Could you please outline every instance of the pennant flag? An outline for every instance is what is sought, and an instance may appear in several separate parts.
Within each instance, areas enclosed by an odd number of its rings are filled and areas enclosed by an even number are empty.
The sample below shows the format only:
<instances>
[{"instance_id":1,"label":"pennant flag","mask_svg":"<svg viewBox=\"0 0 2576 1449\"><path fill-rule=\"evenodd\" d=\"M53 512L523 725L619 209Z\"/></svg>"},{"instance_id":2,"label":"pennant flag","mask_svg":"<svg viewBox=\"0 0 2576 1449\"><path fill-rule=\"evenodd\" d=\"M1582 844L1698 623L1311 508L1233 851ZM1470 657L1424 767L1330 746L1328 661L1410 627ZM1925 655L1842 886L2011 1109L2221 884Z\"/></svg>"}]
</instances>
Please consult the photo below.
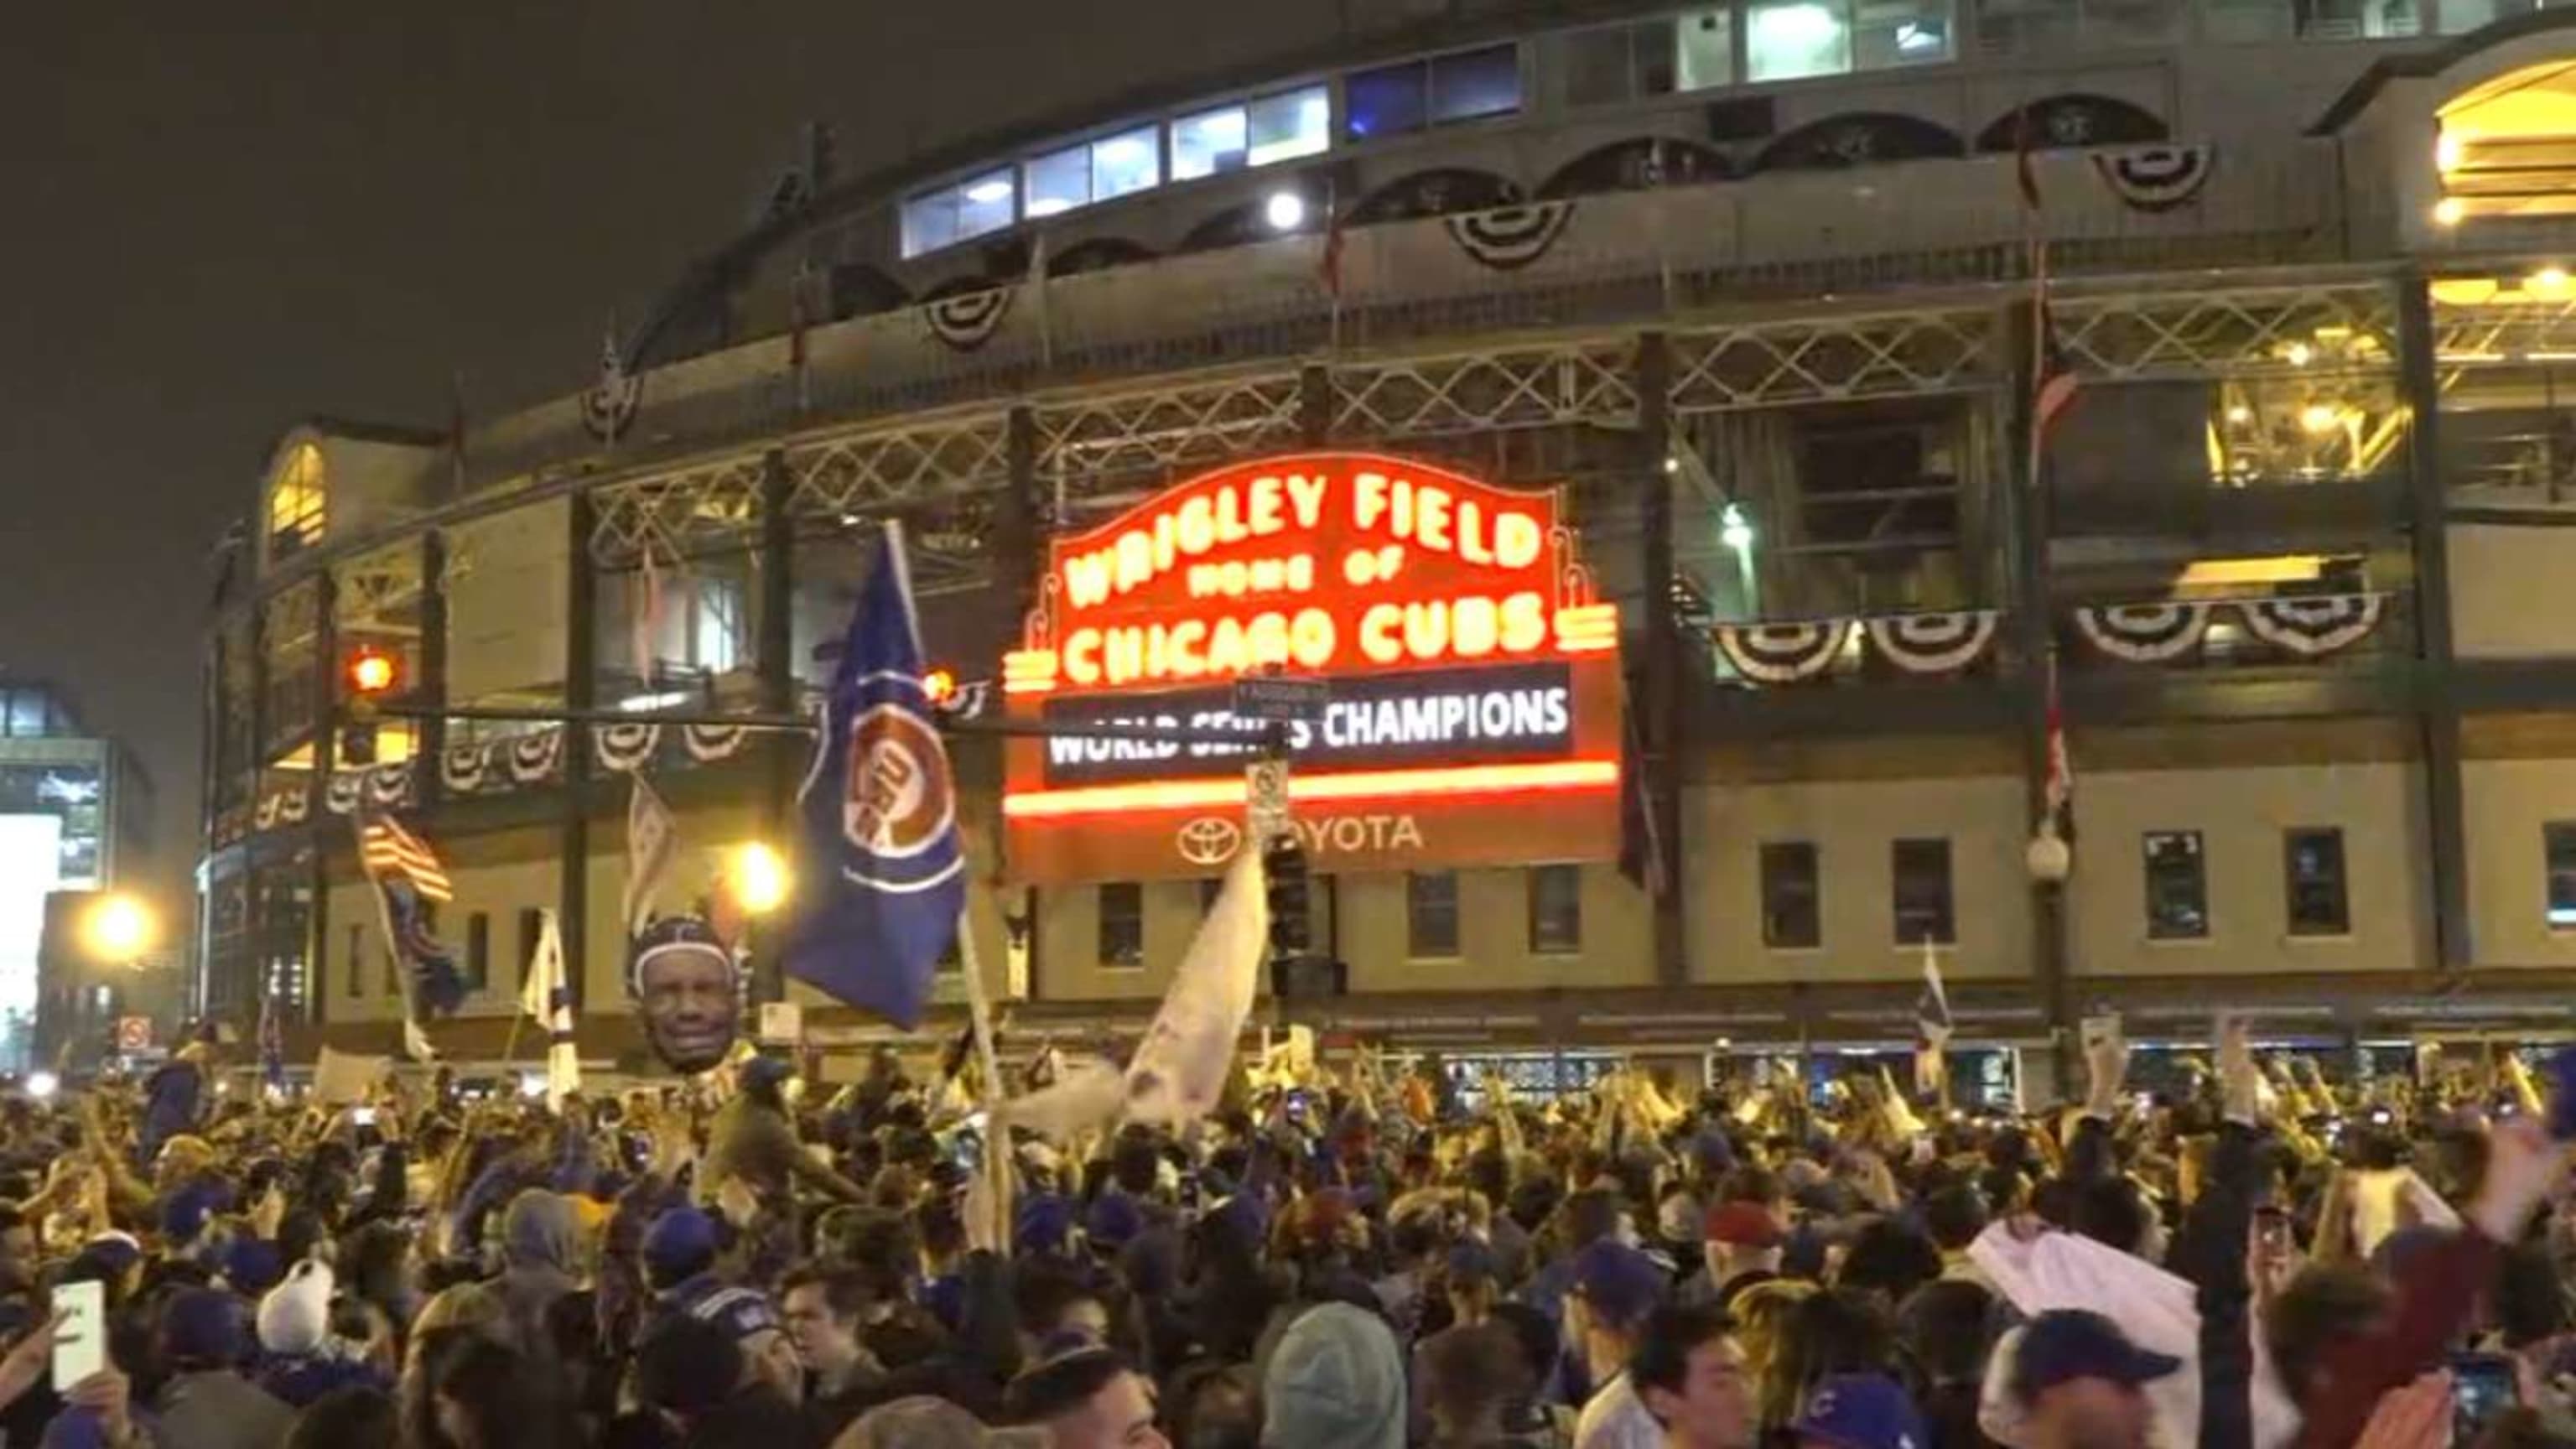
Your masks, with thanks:
<instances>
[{"instance_id":1,"label":"pennant flag","mask_svg":"<svg viewBox=\"0 0 2576 1449\"><path fill-rule=\"evenodd\" d=\"M2015 128L2015 151L2016 183L2025 212L2035 216L2042 208L2043 200L2038 183L2035 166L2036 133L2033 107L2026 102L2017 113Z\"/></svg>"},{"instance_id":2,"label":"pennant flag","mask_svg":"<svg viewBox=\"0 0 2576 1449\"><path fill-rule=\"evenodd\" d=\"M1027 1130L1053 1142L1068 1143L1085 1132L1108 1123L1117 1113L1125 1090L1118 1067L1100 1058L1086 1057L1059 1066L1047 1084L1006 1104L998 1115L1011 1127ZM987 1138L996 1142L1007 1140L1007 1134L993 1130Z\"/></svg>"},{"instance_id":3,"label":"pennant flag","mask_svg":"<svg viewBox=\"0 0 2576 1449\"><path fill-rule=\"evenodd\" d=\"M931 703L922 683L923 661L900 525L888 522L855 611L825 707L814 760L801 790L793 878L800 883L783 959L785 972L848 1004L870 1010L907 1029L916 1026L929 999L937 963L955 939L966 892L965 860L958 827L954 782Z\"/></svg>"},{"instance_id":4,"label":"pennant flag","mask_svg":"<svg viewBox=\"0 0 2576 1449\"><path fill-rule=\"evenodd\" d=\"M521 1010L547 1032L547 1098L549 1107L559 1111L565 1098L581 1089L581 1072L575 1033L575 1016L557 915L552 909L540 910L540 933L522 986Z\"/></svg>"},{"instance_id":5,"label":"pennant flag","mask_svg":"<svg viewBox=\"0 0 2576 1449\"><path fill-rule=\"evenodd\" d=\"M2075 822L2072 810L2073 792L2075 785L2061 703L2055 655L2052 650L2047 661L2045 718L2046 722L2047 772L2043 791L2044 813L2040 828L2042 834L2052 836L2071 845L2075 836Z\"/></svg>"},{"instance_id":6,"label":"pennant flag","mask_svg":"<svg viewBox=\"0 0 2576 1449\"><path fill-rule=\"evenodd\" d=\"M282 1091L285 1084L285 1068L283 1057L282 1025L277 1014L275 992L263 991L261 1013L258 1026L258 1041L263 1082L271 1091Z\"/></svg>"},{"instance_id":7,"label":"pennant flag","mask_svg":"<svg viewBox=\"0 0 2576 1449\"><path fill-rule=\"evenodd\" d=\"M1934 946L1928 937L1923 944L1924 985L1916 1003L1917 1039L1915 1058L1915 1087L1919 1093L1938 1094L1945 1083L1945 1049L1955 1030Z\"/></svg>"},{"instance_id":8,"label":"pennant flag","mask_svg":"<svg viewBox=\"0 0 2576 1449\"><path fill-rule=\"evenodd\" d=\"M1239 1035L1255 998L1260 966L1267 951L1269 918L1261 851L1238 850L1221 888L1177 970L1165 1000L1126 1073L1126 1106L1132 1120L1186 1125L1213 1111L1222 1095Z\"/></svg>"},{"instance_id":9,"label":"pennant flag","mask_svg":"<svg viewBox=\"0 0 2576 1449\"><path fill-rule=\"evenodd\" d=\"M461 1006L467 988L450 950L435 938L428 921L430 903L453 900L452 886L444 868L427 844L388 816L371 816L357 826L362 869L376 889L380 923L388 948L401 968L405 1051L413 1061L429 1061L436 1055L418 1021L424 1009L435 1018L450 1015Z\"/></svg>"},{"instance_id":10,"label":"pennant flag","mask_svg":"<svg viewBox=\"0 0 2576 1449\"><path fill-rule=\"evenodd\" d=\"M1341 211L1328 193L1326 228L1318 266L1319 278L1329 295L1338 302L1343 292L1343 265L1346 237Z\"/></svg>"},{"instance_id":11,"label":"pennant flag","mask_svg":"<svg viewBox=\"0 0 2576 1449\"><path fill-rule=\"evenodd\" d=\"M2034 457L2039 453L2055 423L2076 401L2080 384L2056 330L2053 310L2046 299L2044 283L2035 303L2036 330L2034 384L2031 419Z\"/></svg>"},{"instance_id":12,"label":"pennant flag","mask_svg":"<svg viewBox=\"0 0 2576 1449\"><path fill-rule=\"evenodd\" d=\"M676 819L670 809L646 780L640 768L629 772L631 785L627 827L627 874L621 901L622 918L630 936L639 933L647 923L656 897L675 860L677 849Z\"/></svg>"}]
</instances>

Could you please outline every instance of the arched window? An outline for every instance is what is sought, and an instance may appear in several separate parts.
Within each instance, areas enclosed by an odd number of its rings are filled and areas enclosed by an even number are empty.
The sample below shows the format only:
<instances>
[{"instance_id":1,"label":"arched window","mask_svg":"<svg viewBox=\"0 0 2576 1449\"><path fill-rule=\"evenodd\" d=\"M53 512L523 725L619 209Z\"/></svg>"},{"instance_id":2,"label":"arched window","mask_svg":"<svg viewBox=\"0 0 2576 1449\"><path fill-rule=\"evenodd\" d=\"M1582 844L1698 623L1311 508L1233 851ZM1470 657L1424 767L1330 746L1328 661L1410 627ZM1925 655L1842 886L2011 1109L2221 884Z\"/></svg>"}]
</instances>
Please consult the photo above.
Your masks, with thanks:
<instances>
[{"instance_id":1,"label":"arched window","mask_svg":"<svg viewBox=\"0 0 2576 1449\"><path fill-rule=\"evenodd\" d=\"M296 447L279 470L271 486L268 501L269 554L272 560L283 559L320 542L326 523L326 476L323 458L317 446L308 442Z\"/></svg>"},{"instance_id":2,"label":"arched window","mask_svg":"<svg viewBox=\"0 0 2576 1449\"><path fill-rule=\"evenodd\" d=\"M2443 192L2435 217L2447 225L2478 216L2576 215L2576 61L2556 60L2508 73L2465 91L2440 107L2436 151Z\"/></svg>"}]
</instances>

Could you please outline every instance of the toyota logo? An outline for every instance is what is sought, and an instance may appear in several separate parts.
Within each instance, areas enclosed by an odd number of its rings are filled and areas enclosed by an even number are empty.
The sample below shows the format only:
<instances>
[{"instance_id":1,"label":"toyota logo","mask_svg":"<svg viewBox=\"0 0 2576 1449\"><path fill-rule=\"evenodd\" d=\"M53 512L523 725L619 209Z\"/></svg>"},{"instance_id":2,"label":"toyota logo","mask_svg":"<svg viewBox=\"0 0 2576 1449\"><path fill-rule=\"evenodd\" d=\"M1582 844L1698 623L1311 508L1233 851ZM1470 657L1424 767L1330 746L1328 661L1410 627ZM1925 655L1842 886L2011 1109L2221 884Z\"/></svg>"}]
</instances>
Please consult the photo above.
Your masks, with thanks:
<instances>
[{"instance_id":1,"label":"toyota logo","mask_svg":"<svg viewBox=\"0 0 2576 1449\"><path fill-rule=\"evenodd\" d=\"M1243 830L1239 823L1224 817L1203 817L1184 824L1176 833L1175 843L1177 851L1185 861L1198 866L1211 867L1224 864L1236 854L1242 844Z\"/></svg>"}]
</instances>

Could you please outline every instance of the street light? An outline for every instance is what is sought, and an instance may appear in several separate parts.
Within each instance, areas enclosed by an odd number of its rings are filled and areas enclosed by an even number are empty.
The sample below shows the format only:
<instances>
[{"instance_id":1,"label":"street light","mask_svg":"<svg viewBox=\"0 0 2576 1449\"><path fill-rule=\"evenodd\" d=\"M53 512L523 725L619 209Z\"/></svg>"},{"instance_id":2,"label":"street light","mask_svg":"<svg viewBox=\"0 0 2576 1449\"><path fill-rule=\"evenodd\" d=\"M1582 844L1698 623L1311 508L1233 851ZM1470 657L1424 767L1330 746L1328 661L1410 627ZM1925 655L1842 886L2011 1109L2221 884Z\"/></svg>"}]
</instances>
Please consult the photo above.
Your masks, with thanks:
<instances>
[{"instance_id":1,"label":"street light","mask_svg":"<svg viewBox=\"0 0 2576 1449\"><path fill-rule=\"evenodd\" d=\"M747 916L759 916L771 913L784 903L793 885L786 863L772 847L760 842L747 842L732 849L725 874L736 902Z\"/></svg>"},{"instance_id":2,"label":"street light","mask_svg":"<svg viewBox=\"0 0 2576 1449\"><path fill-rule=\"evenodd\" d=\"M92 954L103 960L131 963L151 948L157 937L157 924L150 909L136 897L120 893L101 897L90 907L83 920L81 929L84 942Z\"/></svg>"}]
</instances>

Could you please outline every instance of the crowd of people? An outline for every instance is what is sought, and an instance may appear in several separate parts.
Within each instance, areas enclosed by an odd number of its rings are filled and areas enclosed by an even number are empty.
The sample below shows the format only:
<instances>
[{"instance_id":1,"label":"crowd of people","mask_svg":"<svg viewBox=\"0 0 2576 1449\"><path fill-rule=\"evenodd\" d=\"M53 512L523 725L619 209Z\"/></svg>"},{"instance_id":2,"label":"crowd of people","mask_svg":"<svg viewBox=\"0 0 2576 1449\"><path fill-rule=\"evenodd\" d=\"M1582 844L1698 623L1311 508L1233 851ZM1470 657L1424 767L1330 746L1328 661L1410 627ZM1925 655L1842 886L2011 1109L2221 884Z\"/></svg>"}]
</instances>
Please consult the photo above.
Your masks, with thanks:
<instances>
[{"instance_id":1,"label":"crowd of people","mask_svg":"<svg viewBox=\"0 0 2576 1449\"><path fill-rule=\"evenodd\" d=\"M2542 1094L2511 1060L2434 1081L2327 1082L2311 1063L2258 1059L2240 1025L2223 1024L2207 1070L2172 1093L2136 1095L2116 1039L2087 1042L2084 1100L2041 1112L1963 1111L1874 1074L1831 1083L1759 1073L1706 1091L1621 1071L1580 1097L1528 1102L1429 1060L1333 1069L1248 1062L1219 1112L1179 1130L1113 1122L1043 1136L965 1081L879 1057L859 1083L814 1090L774 1057L728 1066L720 1090L644 1089L545 1103L465 1099L443 1075L331 1108L210 1083L217 1064L195 1046L148 1084L0 1101L0 1430L9 1445L159 1445L174 1449L557 1449L562 1446L926 1449L987 1445L1209 1449L1614 1449L2370 1446L2574 1442L2576 1207ZM57 1289L103 1285L107 1368L56 1387Z\"/></svg>"}]
</instances>

